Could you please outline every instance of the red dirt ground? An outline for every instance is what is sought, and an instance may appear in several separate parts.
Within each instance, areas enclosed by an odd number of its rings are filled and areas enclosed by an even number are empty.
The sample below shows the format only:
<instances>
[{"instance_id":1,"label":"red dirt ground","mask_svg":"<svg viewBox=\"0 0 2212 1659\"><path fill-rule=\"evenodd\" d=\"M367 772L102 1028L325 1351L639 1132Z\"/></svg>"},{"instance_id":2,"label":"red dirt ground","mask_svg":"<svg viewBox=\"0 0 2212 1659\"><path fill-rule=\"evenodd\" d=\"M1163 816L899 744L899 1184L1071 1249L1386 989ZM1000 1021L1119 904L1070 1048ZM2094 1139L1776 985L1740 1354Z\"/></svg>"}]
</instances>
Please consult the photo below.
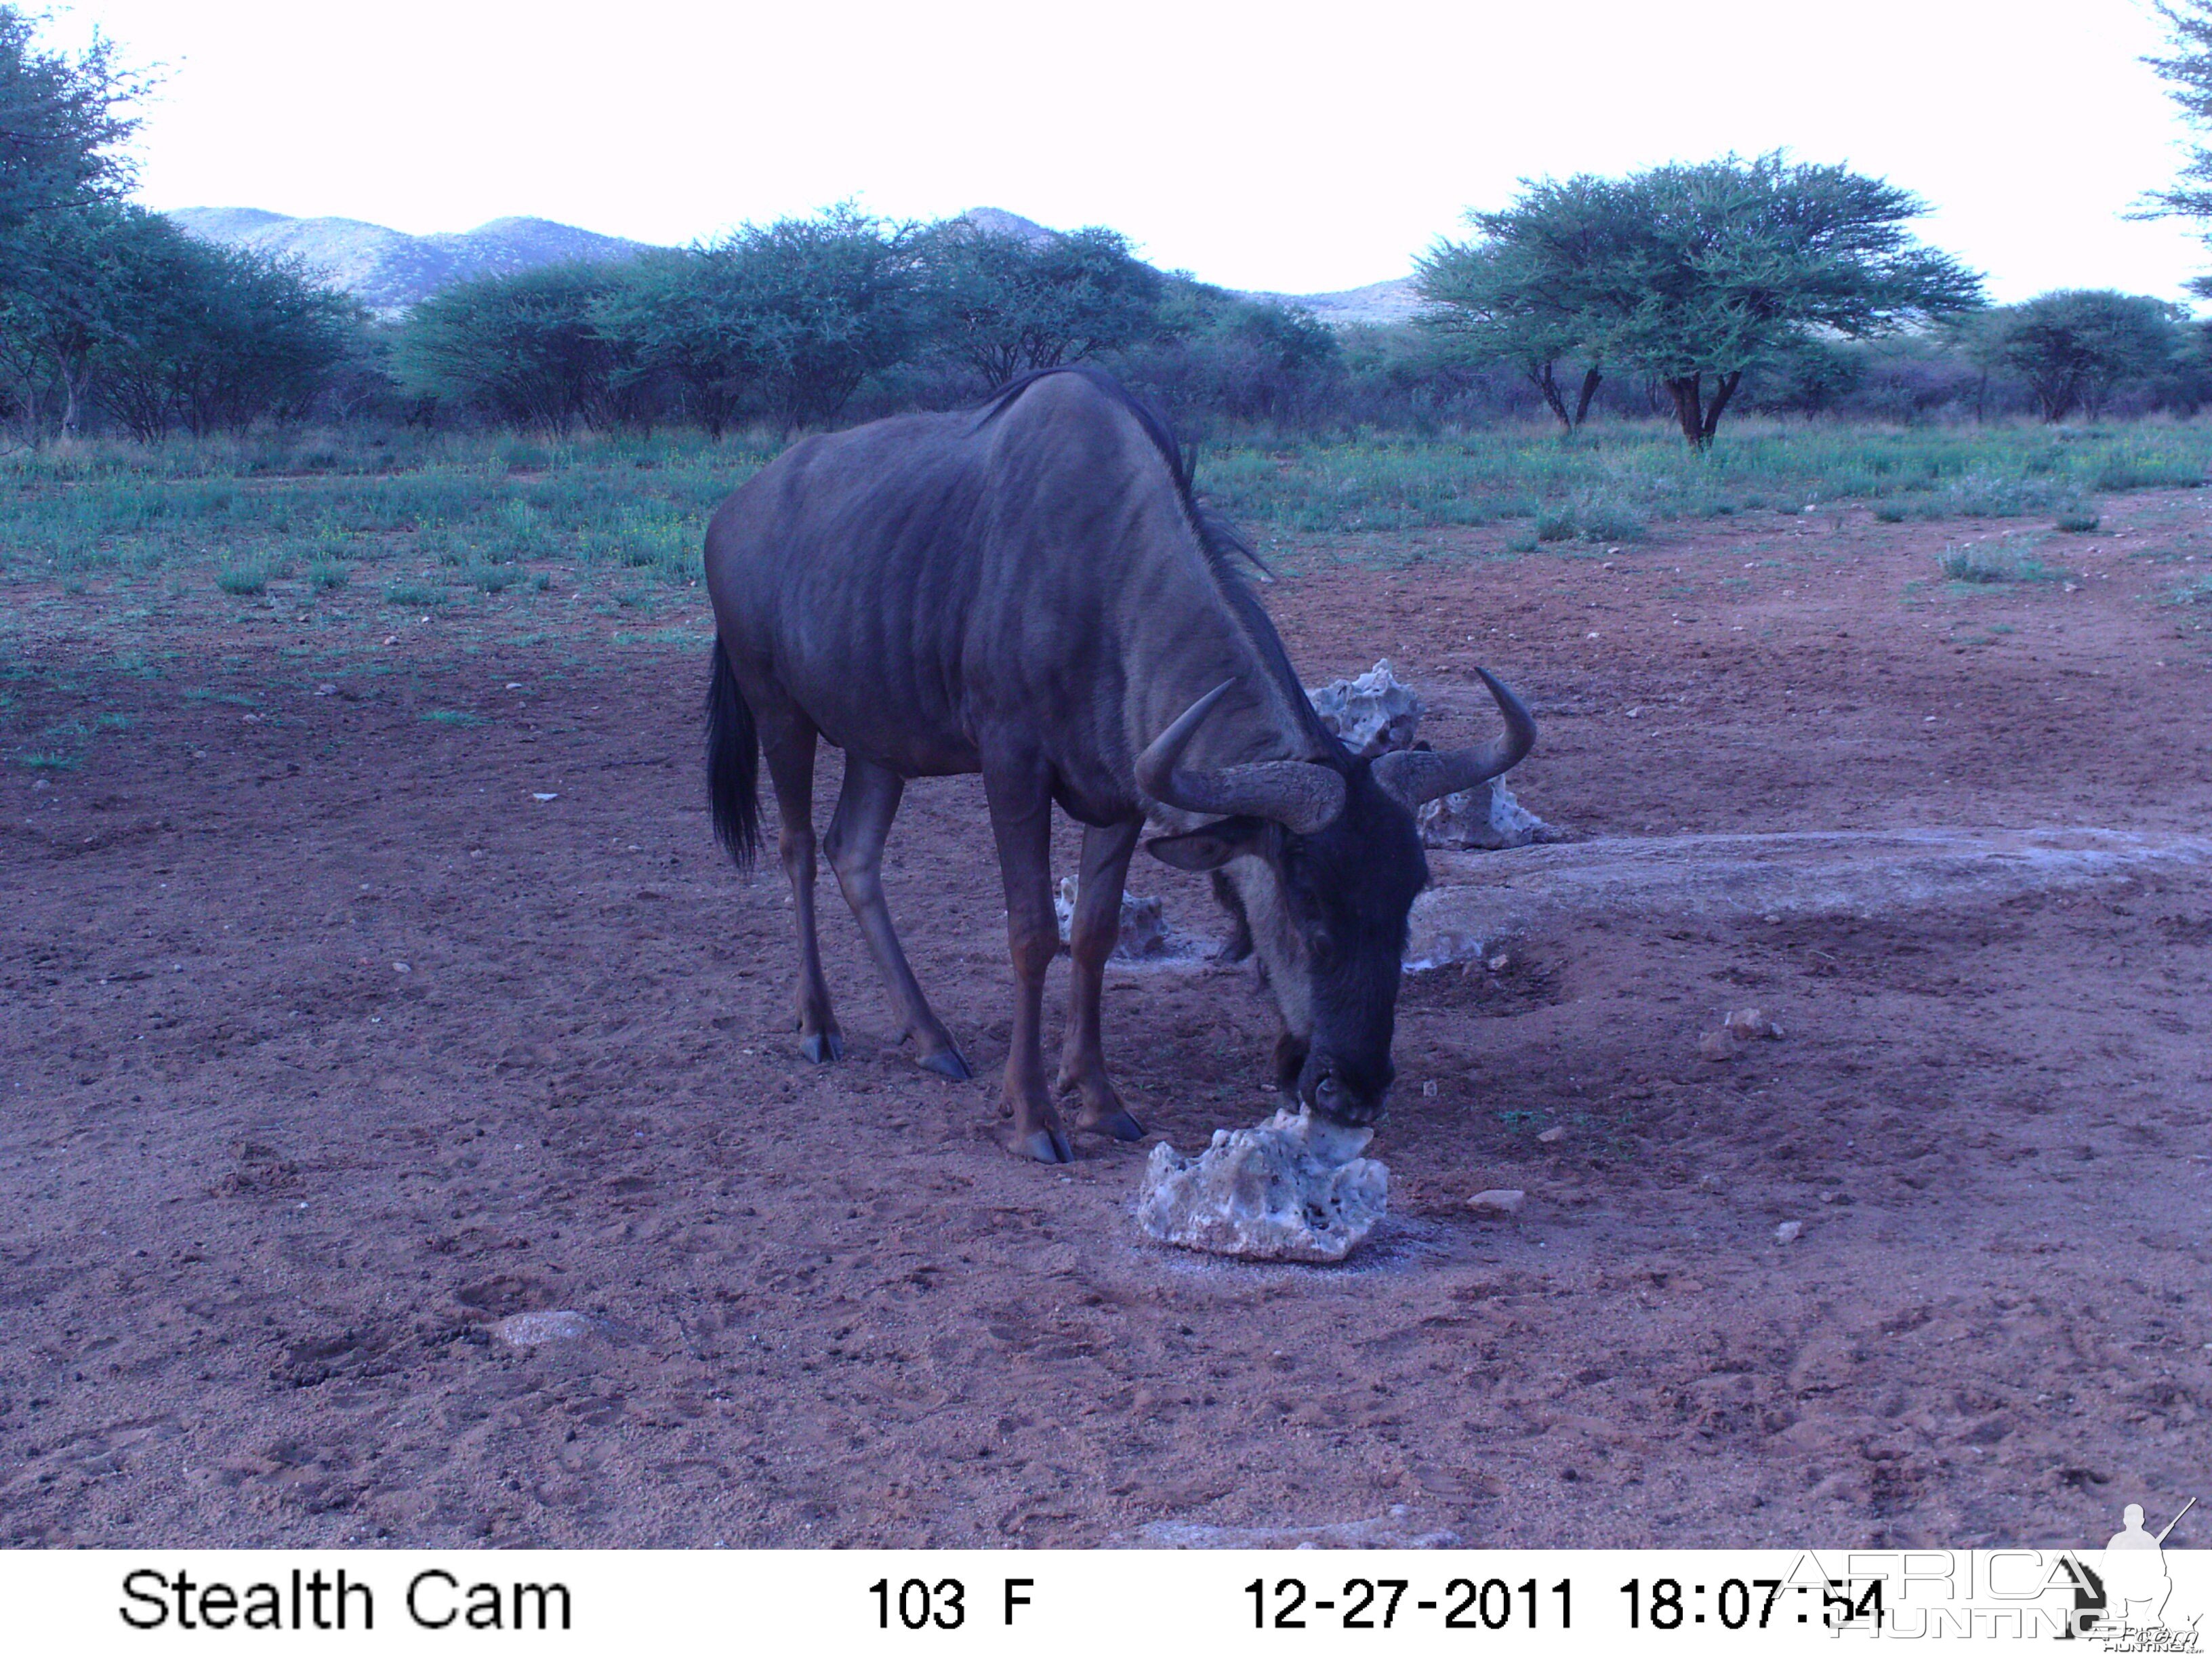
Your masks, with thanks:
<instances>
[{"instance_id":1,"label":"red dirt ground","mask_svg":"<svg viewBox=\"0 0 2212 1659\"><path fill-rule=\"evenodd\" d=\"M185 606L135 627L163 675L123 672L107 599L14 590L12 736L120 713L134 724L86 738L77 770L1 778L0 1540L19 1544L1087 1545L1382 1518L1369 1541L1437 1533L1511 1545L2085 1543L2103 1538L2125 1501L2167 1515L2209 1463L2212 889L2169 875L1949 912L1741 926L1619 918L1517 943L1506 971L1419 975L1402 1000L1399 1097L1374 1147L1395 1175L1389 1231L1341 1270L1238 1266L1145 1244L1128 1212L1146 1149L1084 1140L1066 1171L1016 1163L988 1139L1008 1017L1000 900L974 780L915 786L892 844L891 901L920 975L983 1078L951 1085L897 1052L853 923L827 888L825 945L849 1057L811 1067L786 1030L793 960L781 877L738 878L711 846L696 759L701 653L564 635L571 656L440 621L333 658L283 615ZM2060 539L2081 581L1951 589L1932 554L1972 528L1764 518L1605 551L1496 557L1503 532L1437 533L1310 547L1266 599L1312 682L1389 659L1437 704L1436 736L1476 732L1478 659L1520 687L1544 724L1516 792L1574 833L2060 824L2200 830L2212 803L2212 638L2160 598L2206 550L2195 496L2116 498L2105 534ZM1138 1115L1183 1148L1263 1114L1271 1017L1243 970L1114 970L1109 1050ZM489 1328L521 1309L583 1310L598 1335L516 1351ZM1788 1035L1714 1063L1696 1045L1723 1009L1756 1002ZM1136 881L1188 927L1214 927L1202 884L1140 858ZM1464 1197L1498 1186L1530 1194L1513 1221L1474 1216Z\"/></svg>"}]
</instances>

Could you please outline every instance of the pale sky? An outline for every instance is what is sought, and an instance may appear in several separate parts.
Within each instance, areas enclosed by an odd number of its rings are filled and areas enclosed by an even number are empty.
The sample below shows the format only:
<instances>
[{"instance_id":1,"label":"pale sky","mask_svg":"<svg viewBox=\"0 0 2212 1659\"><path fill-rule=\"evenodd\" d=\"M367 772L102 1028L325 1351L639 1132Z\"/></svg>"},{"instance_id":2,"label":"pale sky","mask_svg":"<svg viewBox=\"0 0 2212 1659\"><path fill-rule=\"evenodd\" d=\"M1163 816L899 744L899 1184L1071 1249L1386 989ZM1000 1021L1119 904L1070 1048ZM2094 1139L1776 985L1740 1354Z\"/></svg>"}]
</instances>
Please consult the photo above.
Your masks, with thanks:
<instances>
[{"instance_id":1,"label":"pale sky","mask_svg":"<svg viewBox=\"0 0 2212 1659\"><path fill-rule=\"evenodd\" d=\"M2001 301L2059 287L2113 287L2172 297L2212 256L2183 225L2125 222L2130 204L2172 177L2183 131L2156 78L2137 61L2160 37L2144 0L1699 0L1688 7L1626 0L1295 4L1101 0L1079 7L971 0L775 0L775 4L386 0L343 7L280 0L82 0L58 10L54 40L102 27L134 61L167 68L142 136L142 199L158 209L210 204L359 218L421 234L529 214L647 241L676 243L850 198L884 216L929 218L993 204L1060 228L1104 223L1128 234L1153 263L1232 287L1316 293L1396 276L1469 205L1504 205L1521 176L1600 172L1778 148L1887 177L1933 204L1920 234L1987 272Z\"/></svg>"}]
</instances>

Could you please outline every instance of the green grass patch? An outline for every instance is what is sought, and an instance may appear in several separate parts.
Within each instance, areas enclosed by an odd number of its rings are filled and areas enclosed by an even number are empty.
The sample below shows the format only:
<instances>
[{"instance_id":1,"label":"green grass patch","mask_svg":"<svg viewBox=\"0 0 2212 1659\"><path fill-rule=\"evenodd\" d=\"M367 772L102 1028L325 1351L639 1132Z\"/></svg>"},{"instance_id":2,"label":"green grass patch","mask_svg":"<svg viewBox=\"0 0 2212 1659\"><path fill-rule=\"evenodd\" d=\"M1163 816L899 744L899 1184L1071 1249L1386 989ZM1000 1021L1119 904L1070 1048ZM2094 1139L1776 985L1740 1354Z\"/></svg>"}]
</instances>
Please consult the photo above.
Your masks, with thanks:
<instances>
[{"instance_id":1,"label":"green grass patch","mask_svg":"<svg viewBox=\"0 0 2212 1659\"><path fill-rule=\"evenodd\" d=\"M453 589L546 591L549 567L661 591L698 582L703 527L716 506L776 451L778 440L758 433L717 443L687 431L545 440L393 430L295 433L137 445L102 441L0 459L0 579L71 582L158 572L166 590L212 580L239 598L258 598L298 566L313 592L335 592L349 571L378 570L392 604L428 607ZM2093 514L2100 492L2199 486L2212 471L2212 421L2114 423L2086 442L2033 425L1875 428L1753 418L1727 424L1710 454L1694 455L1663 421L1603 422L1565 441L1540 426L1315 436L1230 429L1200 444L1199 489L1232 522L1295 553L1298 537L1509 524L1510 544L1626 542L1668 524L1850 503L1892 523L1956 516L2069 518Z\"/></svg>"},{"instance_id":2,"label":"green grass patch","mask_svg":"<svg viewBox=\"0 0 2212 1659\"><path fill-rule=\"evenodd\" d=\"M440 709L427 712L422 717L424 720L450 726L472 726L484 724L483 716L465 711Z\"/></svg>"},{"instance_id":3,"label":"green grass patch","mask_svg":"<svg viewBox=\"0 0 2212 1659\"><path fill-rule=\"evenodd\" d=\"M18 764L34 770L51 771L67 771L77 769L82 761L77 754L58 751L27 751L16 757Z\"/></svg>"},{"instance_id":4,"label":"green grass patch","mask_svg":"<svg viewBox=\"0 0 2212 1659\"><path fill-rule=\"evenodd\" d=\"M2140 453L2113 456L2102 459L2089 477L2089 487L2100 491L2119 492L2149 488L2203 488L2207 469L2201 459L2186 455Z\"/></svg>"},{"instance_id":5,"label":"green grass patch","mask_svg":"<svg viewBox=\"0 0 2212 1659\"><path fill-rule=\"evenodd\" d=\"M712 646L716 636L712 632L671 627L639 633L619 631L612 635L612 642L620 645L643 644L702 648Z\"/></svg>"}]
</instances>

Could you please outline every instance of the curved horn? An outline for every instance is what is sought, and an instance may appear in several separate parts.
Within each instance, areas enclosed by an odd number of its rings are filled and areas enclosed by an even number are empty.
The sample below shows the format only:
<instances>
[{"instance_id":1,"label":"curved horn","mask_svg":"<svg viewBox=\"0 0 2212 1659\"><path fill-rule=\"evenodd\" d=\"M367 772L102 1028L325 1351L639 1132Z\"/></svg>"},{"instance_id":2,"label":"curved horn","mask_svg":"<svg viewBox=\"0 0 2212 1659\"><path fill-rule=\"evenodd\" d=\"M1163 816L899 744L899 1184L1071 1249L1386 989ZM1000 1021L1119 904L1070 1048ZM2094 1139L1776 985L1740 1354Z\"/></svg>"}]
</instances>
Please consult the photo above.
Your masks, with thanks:
<instances>
[{"instance_id":1,"label":"curved horn","mask_svg":"<svg viewBox=\"0 0 2212 1659\"><path fill-rule=\"evenodd\" d=\"M1249 815L1270 819L1300 835L1313 834L1337 818L1345 803L1344 779L1328 766L1301 761L1249 763L1208 771L1182 770L1177 763L1194 734L1237 682L1232 678L1199 699L1149 744L1134 763L1137 781L1145 793L1160 804L1186 811L1226 816Z\"/></svg>"},{"instance_id":2,"label":"curved horn","mask_svg":"<svg viewBox=\"0 0 2212 1659\"><path fill-rule=\"evenodd\" d=\"M1385 754L1373 762L1372 773L1378 784L1412 809L1443 796L1466 789L1508 770L1530 752L1537 730L1530 714L1513 693L1484 668L1475 670L1492 695L1507 727L1505 734L1479 749L1447 751L1399 750Z\"/></svg>"}]
</instances>

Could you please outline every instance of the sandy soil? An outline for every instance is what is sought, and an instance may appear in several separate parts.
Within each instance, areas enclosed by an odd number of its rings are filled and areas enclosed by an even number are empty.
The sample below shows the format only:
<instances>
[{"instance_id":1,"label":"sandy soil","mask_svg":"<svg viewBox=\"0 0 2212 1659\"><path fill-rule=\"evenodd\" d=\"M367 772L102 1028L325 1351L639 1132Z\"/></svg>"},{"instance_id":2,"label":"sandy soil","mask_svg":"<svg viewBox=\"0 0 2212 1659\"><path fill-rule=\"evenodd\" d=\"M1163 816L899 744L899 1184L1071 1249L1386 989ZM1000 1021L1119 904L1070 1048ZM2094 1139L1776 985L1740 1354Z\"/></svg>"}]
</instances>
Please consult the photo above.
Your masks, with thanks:
<instances>
[{"instance_id":1,"label":"sandy soil","mask_svg":"<svg viewBox=\"0 0 2212 1659\"><path fill-rule=\"evenodd\" d=\"M1243 1267L1143 1244L1128 1214L1146 1149L1085 1141L1065 1172L1014 1162L988 1139L1008 1017L998 880L973 780L917 785L892 844L891 900L921 979L987 1080L948 1085L899 1053L850 917L829 896L825 945L849 1057L809 1066L785 1029L793 961L781 878L736 876L710 845L696 763L699 651L611 642L587 617L554 647L438 621L347 642L210 603L134 623L161 676L127 672L107 599L14 592L9 746L56 722L127 714L70 772L0 777L0 1539L18 1544L1081 1544L1431 1538L1518 1545L2065 1543L2101 1540L2125 1501L2168 1514L2212 1461L2206 1200L2212 1197L2212 880L2160 866L2051 888L1762 916L1567 906L1481 965L1413 975L1401 1003L1400 1096L1376 1144L1395 1182L1389 1231L1342 1269ZM1941 542L1981 529L1769 517L1624 548L1495 558L1502 532L1403 537L1310 548L1267 598L1310 681L1391 660L1438 706L1436 736L1476 731L1478 659L1528 696L1544 736L1514 784L1524 802L1583 837L2059 825L2196 835L2212 805L2212 637L2164 603L2205 510L2185 495L2116 499L2104 535L2063 539L2084 580L1953 591L1933 573ZM1144 1121L1183 1147L1262 1115L1271 1018L1242 969L1115 969L1109 1049ZM520 1310L579 1310L592 1334L518 1350L491 1326ZM1139 880L1186 927L1214 928L1203 884L1140 859ZM1710 1060L1698 1037L1754 1003L1786 1033ZM1465 1197L1504 1186L1530 1194L1517 1218L1478 1218Z\"/></svg>"}]
</instances>

